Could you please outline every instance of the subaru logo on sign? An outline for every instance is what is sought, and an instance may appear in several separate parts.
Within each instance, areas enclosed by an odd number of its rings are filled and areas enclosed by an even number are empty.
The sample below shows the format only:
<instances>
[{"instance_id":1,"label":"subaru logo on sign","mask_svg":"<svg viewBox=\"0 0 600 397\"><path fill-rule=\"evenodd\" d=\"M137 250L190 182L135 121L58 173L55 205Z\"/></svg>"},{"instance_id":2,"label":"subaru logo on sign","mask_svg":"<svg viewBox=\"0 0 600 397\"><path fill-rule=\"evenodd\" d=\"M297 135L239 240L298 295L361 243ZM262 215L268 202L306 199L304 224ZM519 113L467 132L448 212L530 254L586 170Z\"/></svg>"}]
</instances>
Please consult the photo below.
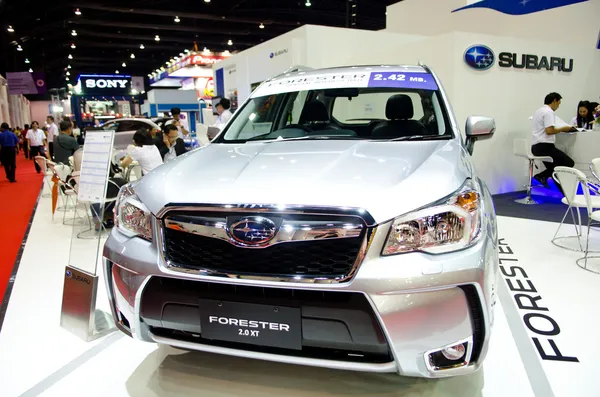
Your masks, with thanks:
<instances>
[{"instance_id":1,"label":"subaru logo on sign","mask_svg":"<svg viewBox=\"0 0 600 397\"><path fill-rule=\"evenodd\" d=\"M247 217L241 219L233 224L230 229L229 234L235 241L244 245L257 245L264 244L270 241L275 237L276 229L277 228L275 223L269 219L262 217Z\"/></svg>"},{"instance_id":2,"label":"subaru logo on sign","mask_svg":"<svg viewBox=\"0 0 600 397\"><path fill-rule=\"evenodd\" d=\"M270 56L268 56L272 59L274 57L274 53L270 53Z\"/></svg>"},{"instance_id":3,"label":"subaru logo on sign","mask_svg":"<svg viewBox=\"0 0 600 397\"><path fill-rule=\"evenodd\" d=\"M68 278L72 278L72 272L70 270L66 270L66 275Z\"/></svg>"},{"instance_id":4,"label":"subaru logo on sign","mask_svg":"<svg viewBox=\"0 0 600 397\"><path fill-rule=\"evenodd\" d=\"M494 65L495 61L495 56L493 51L489 47L482 45L473 45L466 50L464 55L464 59L467 65L476 70L482 71L489 69Z\"/></svg>"}]
</instances>

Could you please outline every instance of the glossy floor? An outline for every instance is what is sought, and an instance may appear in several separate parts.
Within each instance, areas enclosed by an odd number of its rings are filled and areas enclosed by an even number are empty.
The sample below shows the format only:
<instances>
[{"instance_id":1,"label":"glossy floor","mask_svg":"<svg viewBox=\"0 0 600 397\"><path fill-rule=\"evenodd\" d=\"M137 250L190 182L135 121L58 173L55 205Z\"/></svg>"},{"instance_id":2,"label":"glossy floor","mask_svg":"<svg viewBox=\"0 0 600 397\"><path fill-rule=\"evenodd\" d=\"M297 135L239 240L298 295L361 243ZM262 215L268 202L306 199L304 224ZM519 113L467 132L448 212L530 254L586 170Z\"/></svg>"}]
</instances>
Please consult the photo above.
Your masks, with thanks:
<instances>
[{"instance_id":1,"label":"glossy floor","mask_svg":"<svg viewBox=\"0 0 600 397\"><path fill-rule=\"evenodd\" d=\"M17 276L0 338L0 395L5 396L207 396L214 397L237 396L392 396L427 397L480 396L485 397L508 396L528 397L577 396L599 396L594 381L595 358L600 352L594 330L600 329L597 313L600 300L600 276L579 269L574 263L580 254L556 248L549 242L557 224L501 217L500 230L504 244L501 255L505 272L516 277L503 276L499 284L499 301L488 359L480 372L469 376L434 381L393 376L336 371L256 361L194 352L185 352L136 341L116 333L90 343L83 342L59 326L64 271L71 248L71 227L63 226L59 216L52 220L49 200L44 198L40 202ZM528 289L532 284L541 300L535 301L546 310L519 310L510 287L520 286ZM543 360L532 338L537 338L545 353L554 355L550 339L563 356L576 357L579 362ZM528 316L529 325L543 334L528 330L524 316L532 312L545 314L561 328L557 334L552 322L542 317ZM93 249L97 241L77 241L74 251ZM97 298L99 309L109 309L102 284ZM518 266L526 272L526 278L513 266Z\"/></svg>"}]
</instances>

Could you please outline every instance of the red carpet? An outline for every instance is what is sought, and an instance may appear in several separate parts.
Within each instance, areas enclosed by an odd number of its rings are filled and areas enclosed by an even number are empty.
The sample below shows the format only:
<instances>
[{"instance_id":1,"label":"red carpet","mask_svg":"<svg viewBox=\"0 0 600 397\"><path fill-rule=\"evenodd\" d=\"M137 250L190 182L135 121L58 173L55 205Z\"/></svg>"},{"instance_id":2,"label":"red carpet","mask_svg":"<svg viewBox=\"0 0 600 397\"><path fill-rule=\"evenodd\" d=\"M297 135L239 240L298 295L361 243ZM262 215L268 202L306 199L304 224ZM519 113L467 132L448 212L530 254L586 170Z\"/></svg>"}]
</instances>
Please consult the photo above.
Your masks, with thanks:
<instances>
[{"instance_id":1,"label":"red carpet","mask_svg":"<svg viewBox=\"0 0 600 397\"><path fill-rule=\"evenodd\" d=\"M0 275L0 300L2 300L18 254L40 191L43 174L37 174L32 161L25 159L22 152L17 156L16 183L11 183L5 178L4 168L0 166Z\"/></svg>"}]
</instances>

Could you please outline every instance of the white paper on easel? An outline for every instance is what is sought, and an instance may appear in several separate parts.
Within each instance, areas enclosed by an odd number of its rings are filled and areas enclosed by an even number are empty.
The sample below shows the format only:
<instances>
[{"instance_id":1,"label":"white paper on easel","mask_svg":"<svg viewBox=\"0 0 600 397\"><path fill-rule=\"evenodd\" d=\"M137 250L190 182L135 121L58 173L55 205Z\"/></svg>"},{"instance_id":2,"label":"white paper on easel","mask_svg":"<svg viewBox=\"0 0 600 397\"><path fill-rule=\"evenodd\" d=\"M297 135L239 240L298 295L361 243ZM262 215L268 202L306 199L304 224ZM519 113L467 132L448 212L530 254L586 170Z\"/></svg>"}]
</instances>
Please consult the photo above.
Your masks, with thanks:
<instances>
[{"instance_id":1,"label":"white paper on easel","mask_svg":"<svg viewBox=\"0 0 600 397\"><path fill-rule=\"evenodd\" d=\"M109 174L114 136L114 131L100 131L89 131L86 133L78 192L78 200L97 203L104 201Z\"/></svg>"}]
</instances>

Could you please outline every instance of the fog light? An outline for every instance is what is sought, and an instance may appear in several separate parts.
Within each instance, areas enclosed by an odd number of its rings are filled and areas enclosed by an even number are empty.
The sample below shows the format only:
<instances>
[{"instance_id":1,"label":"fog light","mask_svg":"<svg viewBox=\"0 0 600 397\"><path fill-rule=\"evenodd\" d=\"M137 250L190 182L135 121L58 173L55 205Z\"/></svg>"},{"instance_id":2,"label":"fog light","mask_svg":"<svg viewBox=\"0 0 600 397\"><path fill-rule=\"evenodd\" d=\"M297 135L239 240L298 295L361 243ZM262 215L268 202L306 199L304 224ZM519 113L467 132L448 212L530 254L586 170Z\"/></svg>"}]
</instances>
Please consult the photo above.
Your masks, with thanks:
<instances>
[{"instance_id":1,"label":"fog light","mask_svg":"<svg viewBox=\"0 0 600 397\"><path fill-rule=\"evenodd\" d=\"M460 344L446 348L441 351L442 355L447 359L452 361L461 359L465 355L466 351L465 345L463 344Z\"/></svg>"},{"instance_id":2,"label":"fog light","mask_svg":"<svg viewBox=\"0 0 600 397\"><path fill-rule=\"evenodd\" d=\"M470 363L472 352L472 336L467 339L455 343L455 344L427 352L425 354L426 365L431 372L434 372L458 368L468 366Z\"/></svg>"}]
</instances>

